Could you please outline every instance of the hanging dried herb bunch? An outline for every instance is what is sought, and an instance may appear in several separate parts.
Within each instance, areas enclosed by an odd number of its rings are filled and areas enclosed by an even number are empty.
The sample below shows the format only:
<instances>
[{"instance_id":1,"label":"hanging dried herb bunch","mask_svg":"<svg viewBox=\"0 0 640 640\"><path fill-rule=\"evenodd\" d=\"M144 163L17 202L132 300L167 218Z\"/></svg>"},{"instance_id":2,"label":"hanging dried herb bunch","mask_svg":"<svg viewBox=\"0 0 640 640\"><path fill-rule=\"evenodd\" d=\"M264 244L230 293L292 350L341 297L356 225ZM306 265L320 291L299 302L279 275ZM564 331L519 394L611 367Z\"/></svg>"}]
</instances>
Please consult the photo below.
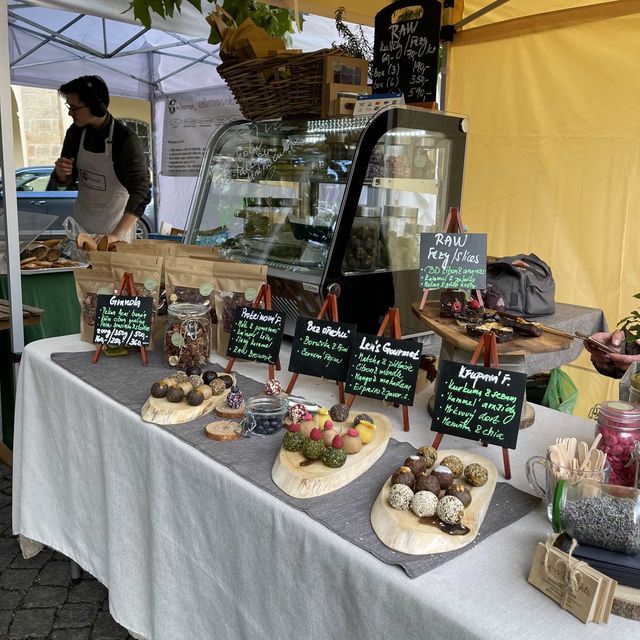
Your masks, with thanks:
<instances>
[{"instance_id":1,"label":"hanging dried herb bunch","mask_svg":"<svg viewBox=\"0 0 640 640\"><path fill-rule=\"evenodd\" d=\"M343 41L339 43L333 43L333 46L338 47L350 55L367 60L369 64L369 76L371 76L373 60L373 45L368 39L361 25L353 30L344 22L346 11L345 7L339 7L335 12L335 21L336 29Z\"/></svg>"}]
</instances>

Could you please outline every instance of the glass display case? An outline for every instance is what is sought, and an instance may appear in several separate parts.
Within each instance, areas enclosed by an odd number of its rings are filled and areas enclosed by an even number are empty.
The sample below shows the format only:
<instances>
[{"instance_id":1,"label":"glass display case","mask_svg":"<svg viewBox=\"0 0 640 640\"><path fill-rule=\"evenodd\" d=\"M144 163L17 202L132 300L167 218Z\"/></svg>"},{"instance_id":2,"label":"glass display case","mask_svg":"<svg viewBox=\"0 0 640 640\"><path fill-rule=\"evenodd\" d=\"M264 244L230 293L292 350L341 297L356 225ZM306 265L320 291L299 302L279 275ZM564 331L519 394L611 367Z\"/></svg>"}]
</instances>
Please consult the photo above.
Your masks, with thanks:
<instances>
[{"instance_id":1,"label":"glass display case","mask_svg":"<svg viewBox=\"0 0 640 640\"><path fill-rule=\"evenodd\" d=\"M450 206L460 207L466 139L466 118L413 107L389 107L371 116L344 117L321 120L301 119L230 122L213 135L208 145L188 219L185 242L218 245L223 256L246 262L267 264L274 308L286 313L288 334L292 332L298 315L316 315L330 286L340 285L338 304L341 321L355 322L361 331L375 332L388 306L400 308L403 336L424 332L424 326L411 314L410 305L422 296L418 285L419 233L440 230Z\"/></svg>"}]
</instances>

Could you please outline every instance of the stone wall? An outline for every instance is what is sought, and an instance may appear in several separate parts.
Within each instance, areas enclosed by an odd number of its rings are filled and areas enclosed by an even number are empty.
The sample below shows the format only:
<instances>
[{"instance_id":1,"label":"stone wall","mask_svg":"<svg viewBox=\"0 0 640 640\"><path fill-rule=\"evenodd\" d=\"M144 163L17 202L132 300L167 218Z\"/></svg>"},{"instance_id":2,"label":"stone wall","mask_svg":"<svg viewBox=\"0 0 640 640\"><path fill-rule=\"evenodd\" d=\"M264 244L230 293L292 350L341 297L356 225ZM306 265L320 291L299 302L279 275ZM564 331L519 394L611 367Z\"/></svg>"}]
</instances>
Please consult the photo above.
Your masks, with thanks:
<instances>
[{"instance_id":1,"label":"stone wall","mask_svg":"<svg viewBox=\"0 0 640 640\"><path fill-rule=\"evenodd\" d=\"M24 162L24 166L51 165L59 155L64 137L65 130L62 120L62 107L60 98L56 90L28 87L21 87L19 118L22 130Z\"/></svg>"}]
</instances>

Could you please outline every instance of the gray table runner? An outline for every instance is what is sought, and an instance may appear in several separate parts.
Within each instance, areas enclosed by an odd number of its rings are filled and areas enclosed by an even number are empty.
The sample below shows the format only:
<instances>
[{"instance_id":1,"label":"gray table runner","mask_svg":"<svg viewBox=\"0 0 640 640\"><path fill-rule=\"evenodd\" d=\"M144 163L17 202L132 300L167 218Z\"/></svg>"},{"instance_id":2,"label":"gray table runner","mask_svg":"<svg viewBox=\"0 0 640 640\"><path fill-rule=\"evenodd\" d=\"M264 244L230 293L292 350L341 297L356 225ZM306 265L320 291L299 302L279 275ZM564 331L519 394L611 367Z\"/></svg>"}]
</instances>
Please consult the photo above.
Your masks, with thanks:
<instances>
[{"instance_id":1,"label":"gray table runner","mask_svg":"<svg viewBox=\"0 0 640 640\"><path fill-rule=\"evenodd\" d=\"M517 489L506 483L498 483L490 506L475 541L460 550L440 554L416 556L393 551L380 542L370 524L371 507L383 484L404 459L416 452L412 445L391 439L382 457L365 473L342 489L323 496L309 499L292 498L279 489L271 480L271 470L281 443L280 435L251 437L229 442L219 442L209 439L204 432L204 426L211 421L211 414L185 424L170 426L158 426L197 449L217 462L226 466L242 477L293 507L306 513L315 520L384 562L401 566L410 578L415 578L474 547L485 538L522 517L538 504L539 499ZM91 363L93 352L54 353L50 356L54 362L82 380L126 407L138 416L153 382L167 375L168 371L162 364L160 352L148 352L149 367L142 367L139 359L134 353L127 357L102 357L96 366ZM236 373L240 388L247 398L263 391L263 384ZM129 381L136 380L136 384L122 384L123 380ZM213 369L222 370L218 365L210 365Z\"/></svg>"}]
</instances>

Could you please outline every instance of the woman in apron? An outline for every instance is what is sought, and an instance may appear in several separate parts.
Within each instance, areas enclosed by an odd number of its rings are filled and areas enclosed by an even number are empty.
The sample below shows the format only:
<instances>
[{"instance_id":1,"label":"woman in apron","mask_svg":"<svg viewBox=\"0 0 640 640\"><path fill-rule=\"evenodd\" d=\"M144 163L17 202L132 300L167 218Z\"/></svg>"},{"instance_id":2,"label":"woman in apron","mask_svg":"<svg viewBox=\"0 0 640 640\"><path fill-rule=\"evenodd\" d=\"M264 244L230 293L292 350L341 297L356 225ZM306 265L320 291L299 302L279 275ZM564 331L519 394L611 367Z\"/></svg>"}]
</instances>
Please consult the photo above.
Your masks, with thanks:
<instances>
[{"instance_id":1,"label":"woman in apron","mask_svg":"<svg viewBox=\"0 0 640 640\"><path fill-rule=\"evenodd\" d=\"M97 76L83 76L61 86L59 92L66 100L66 106L74 121L66 134L60 158L56 162L52 177L55 183L61 186L67 186L78 179L78 193L73 217L88 234L108 236L109 244L119 241L132 241L135 237L135 226L150 198L150 181L142 146L136 135L108 112L109 96L108 90L103 80Z\"/></svg>"}]
</instances>

